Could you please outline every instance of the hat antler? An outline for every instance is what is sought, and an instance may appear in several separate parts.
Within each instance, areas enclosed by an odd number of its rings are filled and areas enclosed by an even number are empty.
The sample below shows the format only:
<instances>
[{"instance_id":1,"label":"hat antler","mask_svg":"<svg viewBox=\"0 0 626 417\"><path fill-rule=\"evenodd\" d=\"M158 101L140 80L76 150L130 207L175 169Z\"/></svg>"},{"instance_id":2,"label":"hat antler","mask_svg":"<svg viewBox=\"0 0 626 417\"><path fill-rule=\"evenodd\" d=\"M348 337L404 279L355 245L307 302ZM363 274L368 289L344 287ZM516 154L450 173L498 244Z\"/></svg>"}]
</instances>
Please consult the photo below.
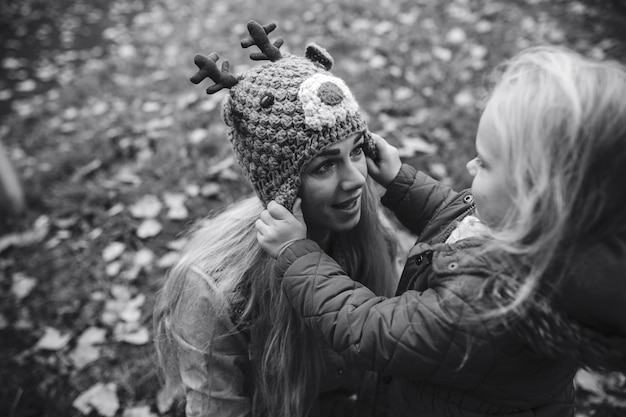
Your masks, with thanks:
<instances>
[{"instance_id":1,"label":"hat antler","mask_svg":"<svg viewBox=\"0 0 626 417\"><path fill-rule=\"evenodd\" d=\"M198 72L189 79L193 84L198 84L206 78L212 79L215 83L215 84L206 89L207 94L212 94L219 91L224 88L230 88L238 83L238 79L233 74L229 73L229 63L227 60L223 61L221 70L218 69L216 64L219 58L216 52L212 52L208 57L200 54L197 54L194 58L194 62L199 68Z\"/></svg>"},{"instance_id":2,"label":"hat antler","mask_svg":"<svg viewBox=\"0 0 626 417\"><path fill-rule=\"evenodd\" d=\"M279 49L285 41L281 37L277 38L272 45L267 35L276 28L276 24L272 23L262 26L255 21L250 21L247 25L250 36L241 41L241 45L244 49L256 44L261 51L250 55L251 60L269 60L273 62L280 60L282 55Z\"/></svg>"}]
</instances>

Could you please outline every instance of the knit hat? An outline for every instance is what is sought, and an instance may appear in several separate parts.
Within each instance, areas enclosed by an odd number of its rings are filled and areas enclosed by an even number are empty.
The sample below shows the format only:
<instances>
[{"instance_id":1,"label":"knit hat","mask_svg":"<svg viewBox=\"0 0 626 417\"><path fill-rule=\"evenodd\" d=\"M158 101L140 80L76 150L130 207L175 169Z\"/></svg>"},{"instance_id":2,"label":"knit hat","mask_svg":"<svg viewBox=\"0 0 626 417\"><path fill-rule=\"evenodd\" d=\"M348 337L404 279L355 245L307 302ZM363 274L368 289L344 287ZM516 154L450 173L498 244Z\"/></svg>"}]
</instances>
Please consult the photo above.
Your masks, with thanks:
<instances>
[{"instance_id":1,"label":"knit hat","mask_svg":"<svg viewBox=\"0 0 626 417\"><path fill-rule=\"evenodd\" d=\"M208 56L196 55L194 61L200 70L190 79L196 85L209 76L215 83L207 89L207 94L212 94L224 88L230 88L230 93L223 102L222 116L229 129L228 136L242 170L265 205L273 199L291 210L299 189L303 168L326 147L343 140L355 132L363 132L365 141L365 151L368 156L375 157L376 148L354 97L344 82L329 72L334 61L327 51L315 44L308 44L304 57L279 52L284 40L279 38L271 44L267 35L277 27L274 23L263 26L251 20L247 26L250 36L241 42L242 47L257 46L262 52L249 55L252 60L267 60L271 62L253 68L237 76L230 73L228 61L223 62L221 70L217 68L218 54L212 53Z\"/></svg>"}]
</instances>

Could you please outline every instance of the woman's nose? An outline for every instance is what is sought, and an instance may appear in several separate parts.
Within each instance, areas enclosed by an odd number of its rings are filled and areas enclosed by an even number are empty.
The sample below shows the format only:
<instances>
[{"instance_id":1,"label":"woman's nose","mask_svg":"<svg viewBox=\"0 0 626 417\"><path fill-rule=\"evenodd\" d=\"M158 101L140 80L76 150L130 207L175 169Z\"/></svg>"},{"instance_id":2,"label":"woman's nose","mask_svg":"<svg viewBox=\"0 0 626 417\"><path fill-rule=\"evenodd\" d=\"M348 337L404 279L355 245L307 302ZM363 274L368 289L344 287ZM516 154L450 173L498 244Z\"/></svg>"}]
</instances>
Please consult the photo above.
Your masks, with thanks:
<instances>
[{"instance_id":1,"label":"woman's nose","mask_svg":"<svg viewBox=\"0 0 626 417\"><path fill-rule=\"evenodd\" d=\"M467 170L469 174L473 177L476 175L477 171L477 163L476 158L474 158L467 162L466 167Z\"/></svg>"},{"instance_id":2,"label":"woman's nose","mask_svg":"<svg viewBox=\"0 0 626 417\"><path fill-rule=\"evenodd\" d=\"M365 185L366 181L366 175L367 169L365 165L362 170L358 164L352 163L348 163L343 171L341 185L344 190L349 190L361 188Z\"/></svg>"}]
</instances>

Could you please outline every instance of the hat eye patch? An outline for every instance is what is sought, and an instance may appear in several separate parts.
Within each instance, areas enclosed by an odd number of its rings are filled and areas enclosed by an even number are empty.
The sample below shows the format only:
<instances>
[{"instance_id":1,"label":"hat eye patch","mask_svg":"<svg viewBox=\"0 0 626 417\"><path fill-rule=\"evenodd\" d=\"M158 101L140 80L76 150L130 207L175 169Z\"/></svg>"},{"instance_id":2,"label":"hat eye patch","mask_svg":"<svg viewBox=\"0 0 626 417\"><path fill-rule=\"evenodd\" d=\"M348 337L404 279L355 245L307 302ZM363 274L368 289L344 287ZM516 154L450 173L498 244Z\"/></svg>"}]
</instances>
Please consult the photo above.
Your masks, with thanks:
<instances>
[{"instance_id":1,"label":"hat eye patch","mask_svg":"<svg viewBox=\"0 0 626 417\"><path fill-rule=\"evenodd\" d=\"M320 85L317 93L322 103L324 103L330 106L334 106L339 104L344 100L344 95L339 86L332 82L326 81Z\"/></svg>"},{"instance_id":2,"label":"hat eye patch","mask_svg":"<svg viewBox=\"0 0 626 417\"><path fill-rule=\"evenodd\" d=\"M275 99L274 95L269 92L267 92L261 97L260 102L260 106L263 108L269 108L274 103Z\"/></svg>"}]
</instances>

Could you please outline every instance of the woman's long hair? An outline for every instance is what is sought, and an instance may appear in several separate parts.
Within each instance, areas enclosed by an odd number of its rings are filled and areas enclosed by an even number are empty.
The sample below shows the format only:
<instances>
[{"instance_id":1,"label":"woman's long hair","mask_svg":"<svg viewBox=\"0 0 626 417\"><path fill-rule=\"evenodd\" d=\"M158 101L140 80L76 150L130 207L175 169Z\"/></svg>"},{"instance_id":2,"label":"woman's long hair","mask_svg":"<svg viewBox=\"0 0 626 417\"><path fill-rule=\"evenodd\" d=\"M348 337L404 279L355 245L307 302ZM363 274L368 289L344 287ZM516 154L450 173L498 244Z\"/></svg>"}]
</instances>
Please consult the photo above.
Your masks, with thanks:
<instances>
[{"instance_id":1,"label":"woman's long hair","mask_svg":"<svg viewBox=\"0 0 626 417\"><path fill-rule=\"evenodd\" d=\"M305 416L314 398L312 394L319 391L320 370L325 369L318 339L295 312L284 295L274 273L274 260L264 253L257 242L254 224L264 207L257 197L250 197L206 220L192 233L182 257L170 272L158 297L154 313L156 347L168 386L180 386L180 375L178 357L179 350L191 348L210 355L210 346L189 346L192 335L187 334L188 312L194 310L191 304L199 302L202 295L196 285L191 291L189 280L192 274L201 275L207 283L203 291L211 291L211 300L215 300L213 308L217 314L234 318L236 327L249 330L251 342L249 350L252 365L251 398L254 415L281 416ZM333 254L349 275L380 295L391 295L395 281L394 255L395 247L389 232L381 224L378 218L379 204L369 180L363 194L361 221L352 231L333 235Z\"/></svg>"},{"instance_id":2,"label":"woman's long hair","mask_svg":"<svg viewBox=\"0 0 626 417\"><path fill-rule=\"evenodd\" d=\"M601 63L586 59L575 53L555 47L537 47L526 50L498 69L498 79L490 99L495 111L494 119L504 161L510 168L510 182L513 198L513 207L501 228L495 231L494 250L503 251L515 259L516 267L512 273L513 279L492 281L486 299L497 302L488 307L490 315L499 316L521 312L530 305L534 294L549 295L570 272L568 265L585 248L624 234L626 227L626 194L623 189L626 171L626 70L620 64L608 62Z\"/></svg>"}]
</instances>

